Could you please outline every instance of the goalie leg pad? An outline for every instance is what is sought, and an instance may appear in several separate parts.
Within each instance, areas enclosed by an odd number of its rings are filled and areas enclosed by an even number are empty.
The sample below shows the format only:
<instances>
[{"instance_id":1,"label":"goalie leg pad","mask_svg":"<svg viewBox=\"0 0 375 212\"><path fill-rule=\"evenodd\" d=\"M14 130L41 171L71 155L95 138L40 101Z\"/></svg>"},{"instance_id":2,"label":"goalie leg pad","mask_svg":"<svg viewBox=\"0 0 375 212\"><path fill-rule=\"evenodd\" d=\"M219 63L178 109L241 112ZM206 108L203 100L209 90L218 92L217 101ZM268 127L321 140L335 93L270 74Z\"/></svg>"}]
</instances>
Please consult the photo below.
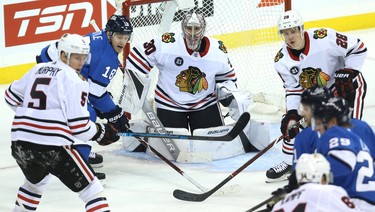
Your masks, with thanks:
<instances>
[{"instance_id":1,"label":"goalie leg pad","mask_svg":"<svg viewBox=\"0 0 375 212\"><path fill-rule=\"evenodd\" d=\"M148 141L151 146L155 148L155 149L169 160L174 160L164 144L162 138L152 138L150 137ZM179 139L174 140L174 141L179 149L181 155L181 152L190 152L189 144L189 140ZM166 131L171 134L188 135L190 135L190 132L185 128L175 128L165 127ZM152 127L149 128L151 134L152 133L158 133L157 129ZM147 153L152 155L155 157L157 157L153 152L148 150Z\"/></svg>"},{"instance_id":2,"label":"goalie leg pad","mask_svg":"<svg viewBox=\"0 0 375 212\"><path fill-rule=\"evenodd\" d=\"M146 151L146 147L145 147L139 142L137 138L133 137L122 137L123 139L123 145L124 149L130 152L144 152ZM149 125L146 121L142 120L131 120L129 124L130 124L130 129L135 132L139 132L146 133L149 126Z\"/></svg>"},{"instance_id":3,"label":"goalie leg pad","mask_svg":"<svg viewBox=\"0 0 375 212\"><path fill-rule=\"evenodd\" d=\"M243 145L241 140L239 136L229 142L215 141L210 142L198 140L191 140L192 147L195 152L207 152L212 154L212 160L217 160L229 158L240 155L245 153ZM232 128L232 126L228 125L227 126L223 126L207 128L203 128L194 130L194 135L213 136L219 136L224 135L229 132Z\"/></svg>"},{"instance_id":4,"label":"goalie leg pad","mask_svg":"<svg viewBox=\"0 0 375 212\"><path fill-rule=\"evenodd\" d=\"M148 76L141 73L130 70L125 69L122 90L118 101L118 105L125 111L129 113L134 114L138 113L142 108L143 103L146 99L150 86L151 80Z\"/></svg>"},{"instance_id":5,"label":"goalie leg pad","mask_svg":"<svg viewBox=\"0 0 375 212\"><path fill-rule=\"evenodd\" d=\"M251 119L249 125L245 127L244 131L252 146L253 145L258 151L262 150L269 145L271 141L270 136L270 122L264 121L260 121Z\"/></svg>"}]
</instances>

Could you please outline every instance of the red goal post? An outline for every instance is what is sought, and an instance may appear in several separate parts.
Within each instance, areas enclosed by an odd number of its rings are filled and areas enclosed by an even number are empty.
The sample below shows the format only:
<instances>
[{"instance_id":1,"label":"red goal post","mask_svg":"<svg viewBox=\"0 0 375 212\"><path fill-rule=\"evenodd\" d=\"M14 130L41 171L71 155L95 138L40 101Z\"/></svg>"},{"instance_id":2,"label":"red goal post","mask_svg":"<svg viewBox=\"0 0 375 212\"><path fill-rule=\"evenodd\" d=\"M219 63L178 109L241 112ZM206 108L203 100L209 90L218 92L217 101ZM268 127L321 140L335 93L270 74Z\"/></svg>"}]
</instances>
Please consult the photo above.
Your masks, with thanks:
<instances>
[{"instance_id":1,"label":"red goal post","mask_svg":"<svg viewBox=\"0 0 375 212\"><path fill-rule=\"evenodd\" d=\"M238 85L241 89L250 92L254 99L254 103L250 110L252 117L256 117L270 119L280 119L281 115L285 110L285 99L281 79L273 68L274 58L277 52L282 47L282 41L277 32L277 21L282 12L291 8L291 0L182 0L182 6L184 10L180 10L180 6L179 1L147 0L115 0L122 3L122 14L130 18L131 22L134 27L134 31L131 43L126 46L123 59L124 65L129 52L130 46L134 43L145 42L164 32L181 32L181 28L180 24L185 11L194 8L205 15L207 24L206 29L206 35L222 40L226 46L228 50L229 57L236 71L238 79ZM149 94L154 94L151 90Z\"/></svg>"}]
</instances>

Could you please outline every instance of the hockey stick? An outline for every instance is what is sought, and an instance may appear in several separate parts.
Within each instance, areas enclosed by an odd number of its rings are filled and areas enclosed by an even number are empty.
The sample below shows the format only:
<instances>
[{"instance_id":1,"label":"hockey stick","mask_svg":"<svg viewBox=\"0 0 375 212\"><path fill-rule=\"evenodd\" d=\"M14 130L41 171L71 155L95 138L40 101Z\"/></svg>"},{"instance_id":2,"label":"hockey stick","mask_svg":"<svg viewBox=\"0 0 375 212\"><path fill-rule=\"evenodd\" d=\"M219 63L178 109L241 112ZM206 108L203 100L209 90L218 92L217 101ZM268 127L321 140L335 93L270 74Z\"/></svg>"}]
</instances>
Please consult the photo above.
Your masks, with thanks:
<instances>
[{"instance_id":1,"label":"hockey stick","mask_svg":"<svg viewBox=\"0 0 375 212\"><path fill-rule=\"evenodd\" d=\"M272 206L276 204L279 201L284 198L287 193L288 192L282 192L282 193L270 197L253 207L247 210L246 212L253 212L259 208L265 205L269 205L267 204L272 203ZM261 210L262 211L271 211L271 209L267 209L269 208Z\"/></svg>"},{"instance_id":2,"label":"hockey stick","mask_svg":"<svg viewBox=\"0 0 375 212\"><path fill-rule=\"evenodd\" d=\"M265 148L261 151L256 154L256 155L246 162L239 168L236 170L225 179L212 189L207 192L201 194L197 194L184 191L177 189L173 192L173 196L178 199L188 201L200 202L205 200L233 178L251 164L262 155L270 149L281 140L285 137L282 134L280 137L276 139L272 142ZM301 125L305 120L302 118L300 121L293 126L294 127Z\"/></svg>"},{"instance_id":3,"label":"hockey stick","mask_svg":"<svg viewBox=\"0 0 375 212\"><path fill-rule=\"evenodd\" d=\"M141 144L148 148L162 160L175 170L182 176L198 188L203 192L207 192L209 190L208 189L204 187L197 182L189 176L182 170L160 153L144 140L141 138L137 136L135 136ZM222 195L231 193L235 193L239 191L240 189L240 187L237 183L236 185L232 185L228 187L225 189L220 190L220 193L218 194Z\"/></svg>"},{"instance_id":4,"label":"hockey stick","mask_svg":"<svg viewBox=\"0 0 375 212\"><path fill-rule=\"evenodd\" d=\"M275 196L272 196L268 198L255 206L247 210L246 212L253 212L259 208L267 204L273 200Z\"/></svg>"},{"instance_id":5,"label":"hockey stick","mask_svg":"<svg viewBox=\"0 0 375 212\"><path fill-rule=\"evenodd\" d=\"M240 116L240 117L236 123L233 127L227 134L220 136L197 136L199 135L193 136L187 135L165 134L141 133L135 132L122 132L117 134L117 135L122 136L145 137L163 138L174 139L200 140L215 141L231 141L240 134L244 128L248 123L250 119L250 115L247 111Z\"/></svg>"}]
</instances>

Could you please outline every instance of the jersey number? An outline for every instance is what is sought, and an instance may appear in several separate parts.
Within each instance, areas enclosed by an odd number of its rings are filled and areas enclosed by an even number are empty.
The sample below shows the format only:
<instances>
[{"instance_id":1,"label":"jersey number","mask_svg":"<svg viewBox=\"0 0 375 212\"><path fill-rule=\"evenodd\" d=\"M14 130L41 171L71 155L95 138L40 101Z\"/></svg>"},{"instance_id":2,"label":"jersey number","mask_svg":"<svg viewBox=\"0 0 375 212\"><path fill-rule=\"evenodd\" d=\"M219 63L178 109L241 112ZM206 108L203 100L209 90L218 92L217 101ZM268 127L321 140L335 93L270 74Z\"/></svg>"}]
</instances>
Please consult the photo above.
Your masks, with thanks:
<instances>
[{"instance_id":1,"label":"jersey number","mask_svg":"<svg viewBox=\"0 0 375 212\"><path fill-rule=\"evenodd\" d=\"M107 65L105 73L102 74L102 76L109 79L110 80L116 75L117 69L114 69L110 70L110 68L112 67L108 66Z\"/></svg>"},{"instance_id":2,"label":"jersey number","mask_svg":"<svg viewBox=\"0 0 375 212\"><path fill-rule=\"evenodd\" d=\"M47 96L46 95L43 91L37 90L37 86L40 85L49 85L51 78L37 78L34 82L34 83L30 92L30 97L31 95L32 99L37 99L39 102L39 106L35 106L34 102L29 102L28 105L29 108L39 109L44 110L42 109L46 109Z\"/></svg>"},{"instance_id":3,"label":"jersey number","mask_svg":"<svg viewBox=\"0 0 375 212\"><path fill-rule=\"evenodd\" d=\"M337 33L336 34L336 43L337 45L343 47L341 48L347 49L347 36Z\"/></svg>"},{"instance_id":4,"label":"jersey number","mask_svg":"<svg viewBox=\"0 0 375 212\"><path fill-rule=\"evenodd\" d=\"M375 189L375 181L371 181L367 178L371 178L374 174L373 159L370 154L366 151L360 151L357 156L357 160L358 162L363 164L358 171L356 183L356 190L360 192L374 191ZM367 164L367 166L364 165Z\"/></svg>"},{"instance_id":5,"label":"jersey number","mask_svg":"<svg viewBox=\"0 0 375 212\"><path fill-rule=\"evenodd\" d=\"M145 49L145 54L148 55L153 54L151 53L155 52L156 48L154 44L154 39L153 39L149 42L145 42L143 45L143 46Z\"/></svg>"}]
</instances>

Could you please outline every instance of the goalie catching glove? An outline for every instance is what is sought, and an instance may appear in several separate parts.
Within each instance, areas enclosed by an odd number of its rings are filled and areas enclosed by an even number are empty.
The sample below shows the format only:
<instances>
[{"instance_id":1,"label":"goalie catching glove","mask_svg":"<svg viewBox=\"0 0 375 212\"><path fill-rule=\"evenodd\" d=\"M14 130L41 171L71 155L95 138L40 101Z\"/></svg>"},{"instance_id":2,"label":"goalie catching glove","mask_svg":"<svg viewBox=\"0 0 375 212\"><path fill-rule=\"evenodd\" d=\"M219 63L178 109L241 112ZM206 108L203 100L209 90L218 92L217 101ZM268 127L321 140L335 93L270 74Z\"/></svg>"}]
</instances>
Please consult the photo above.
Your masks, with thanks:
<instances>
[{"instance_id":1,"label":"goalie catching glove","mask_svg":"<svg viewBox=\"0 0 375 212\"><path fill-rule=\"evenodd\" d=\"M283 117L282 122L281 120L281 125L280 129L282 134L288 139L286 140L293 139L299 132L299 126L294 126L302 117L298 114L297 110L289 110Z\"/></svg>"},{"instance_id":2,"label":"goalie catching glove","mask_svg":"<svg viewBox=\"0 0 375 212\"><path fill-rule=\"evenodd\" d=\"M121 137L117 136L117 131L114 127L109 124L96 123L97 133L93 136L92 140L99 142L97 143L103 146L108 145L115 142L119 140L119 138Z\"/></svg>"},{"instance_id":3,"label":"goalie catching glove","mask_svg":"<svg viewBox=\"0 0 375 212\"><path fill-rule=\"evenodd\" d=\"M359 72L359 71L352 69L345 68L343 69L337 70L335 73L335 87L339 96L346 98L352 94L354 93L357 88L357 86L354 82L353 84L353 79L354 79L358 76Z\"/></svg>"},{"instance_id":4,"label":"goalie catching glove","mask_svg":"<svg viewBox=\"0 0 375 212\"><path fill-rule=\"evenodd\" d=\"M129 121L125 114L120 107L116 105L116 108L113 110L109 112L105 113L104 112L101 116L107 119L109 124L110 123L114 125L112 126L117 129L120 132L125 132L129 129L130 125L129 126Z\"/></svg>"}]
</instances>

